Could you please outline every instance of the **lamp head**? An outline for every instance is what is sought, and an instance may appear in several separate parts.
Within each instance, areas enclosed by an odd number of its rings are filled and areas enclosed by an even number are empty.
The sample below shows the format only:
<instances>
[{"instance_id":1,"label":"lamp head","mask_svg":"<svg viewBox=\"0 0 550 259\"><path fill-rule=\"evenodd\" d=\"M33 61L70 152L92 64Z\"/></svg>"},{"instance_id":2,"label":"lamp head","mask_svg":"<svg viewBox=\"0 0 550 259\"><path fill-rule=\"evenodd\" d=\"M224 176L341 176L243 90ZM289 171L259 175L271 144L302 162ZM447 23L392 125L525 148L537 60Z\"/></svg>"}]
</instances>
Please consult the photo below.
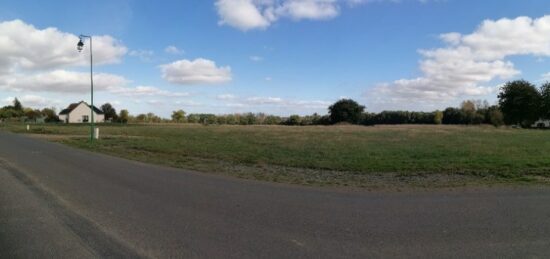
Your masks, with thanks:
<instances>
[{"instance_id":1,"label":"lamp head","mask_svg":"<svg viewBox=\"0 0 550 259\"><path fill-rule=\"evenodd\" d=\"M82 40L83 39L80 39L77 45L77 50L80 52L83 50L84 44Z\"/></svg>"}]
</instances>

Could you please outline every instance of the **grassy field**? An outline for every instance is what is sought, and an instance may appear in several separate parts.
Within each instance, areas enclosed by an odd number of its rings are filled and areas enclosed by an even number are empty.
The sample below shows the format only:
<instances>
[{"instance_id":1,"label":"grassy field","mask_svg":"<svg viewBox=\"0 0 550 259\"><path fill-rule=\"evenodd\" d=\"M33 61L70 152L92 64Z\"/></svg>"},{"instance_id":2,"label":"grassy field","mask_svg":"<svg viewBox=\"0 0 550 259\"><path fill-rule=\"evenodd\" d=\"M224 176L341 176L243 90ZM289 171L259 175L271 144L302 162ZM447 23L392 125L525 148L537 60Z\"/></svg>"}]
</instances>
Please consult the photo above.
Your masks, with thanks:
<instances>
[{"instance_id":1,"label":"grassy field","mask_svg":"<svg viewBox=\"0 0 550 259\"><path fill-rule=\"evenodd\" d=\"M99 125L102 139L91 145L88 139L89 127L70 125L31 125L31 133L41 134L49 139L77 147L140 161L208 172L232 175L244 178L311 185L325 185L369 187L400 185L441 186L454 186L467 184L520 183L546 183L550 178L550 131L497 128L486 126L379 126L375 127L343 126L288 127L284 126L226 126L168 125ZM4 125L0 127L15 132L27 133L24 125Z\"/></svg>"}]
</instances>

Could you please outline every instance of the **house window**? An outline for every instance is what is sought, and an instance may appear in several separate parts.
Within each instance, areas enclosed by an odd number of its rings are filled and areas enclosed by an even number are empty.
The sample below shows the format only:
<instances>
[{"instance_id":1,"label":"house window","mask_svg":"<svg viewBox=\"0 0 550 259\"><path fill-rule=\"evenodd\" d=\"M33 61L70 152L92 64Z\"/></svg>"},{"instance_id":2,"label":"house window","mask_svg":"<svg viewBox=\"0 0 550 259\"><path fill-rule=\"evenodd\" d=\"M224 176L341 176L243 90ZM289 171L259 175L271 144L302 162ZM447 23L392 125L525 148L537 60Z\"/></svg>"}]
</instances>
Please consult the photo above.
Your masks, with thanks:
<instances>
[{"instance_id":1,"label":"house window","mask_svg":"<svg viewBox=\"0 0 550 259\"><path fill-rule=\"evenodd\" d=\"M84 123L89 121L89 116L87 115L83 115L82 118L82 122L84 122Z\"/></svg>"}]
</instances>

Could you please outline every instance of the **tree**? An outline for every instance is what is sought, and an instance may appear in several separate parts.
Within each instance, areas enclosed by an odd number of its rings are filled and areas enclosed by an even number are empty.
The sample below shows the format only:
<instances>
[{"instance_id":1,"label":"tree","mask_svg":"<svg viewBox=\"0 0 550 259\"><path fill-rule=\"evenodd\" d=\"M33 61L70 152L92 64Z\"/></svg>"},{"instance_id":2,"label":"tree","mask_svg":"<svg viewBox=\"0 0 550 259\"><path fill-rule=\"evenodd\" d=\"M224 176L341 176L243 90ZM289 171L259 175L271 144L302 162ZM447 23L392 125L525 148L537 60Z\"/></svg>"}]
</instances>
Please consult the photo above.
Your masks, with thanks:
<instances>
[{"instance_id":1,"label":"tree","mask_svg":"<svg viewBox=\"0 0 550 259\"><path fill-rule=\"evenodd\" d=\"M298 115L291 115L285 122L286 125L297 126L295 125L300 125L301 121L301 117Z\"/></svg>"},{"instance_id":2,"label":"tree","mask_svg":"<svg viewBox=\"0 0 550 259\"><path fill-rule=\"evenodd\" d=\"M534 85L524 80L519 80L506 83L502 88L500 94L498 95L500 108L504 116L505 123L510 124L519 124L525 127L530 125L539 118L542 97Z\"/></svg>"},{"instance_id":3,"label":"tree","mask_svg":"<svg viewBox=\"0 0 550 259\"><path fill-rule=\"evenodd\" d=\"M21 103L18 99L19 98L15 98L13 102L13 109L18 112L23 111L23 107Z\"/></svg>"},{"instance_id":4,"label":"tree","mask_svg":"<svg viewBox=\"0 0 550 259\"><path fill-rule=\"evenodd\" d=\"M101 106L101 110L103 111L105 118L105 120L110 121L116 121L118 118L116 110L110 103L106 103Z\"/></svg>"},{"instance_id":5,"label":"tree","mask_svg":"<svg viewBox=\"0 0 550 259\"><path fill-rule=\"evenodd\" d=\"M122 123L127 123L129 120L129 114L128 110L124 109L122 110L121 110L118 117L118 121Z\"/></svg>"},{"instance_id":6,"label":"tree","mask_svg":"<svg viewBox=\"0 0 550 259\"><path fill-rule=\"evenodd\" d=\"M329 107L329 112L332 123L349 122L347 123L357 124L360 122L362 114L364 111L365 107L350 99L343 99L338 101Z\"/></svg>"},{"instance_id":7,"label":"tree","mask_svg":"<svg viewBox=\"0 0 550 259\"><path fill-rule=\"evenodd\" d=\"M187 117L187 121L190 123L198 123L200 118L199 115L195 114L189 114Z\"/></svg>"},{"instance_id":8,"label":"tree","mask_svg":"<svg viewBox=\"0 0 550 259\"><path fill-rule=\"evenodd\" d=\"M135 118L137 122L146 122L147 120L147 115L145 114L138 114Z\"/></svg>"},{"instance_id":9,"label":"tree","mask_svg":"<svg viewBox=\"0 0 550 259\"><path fill-rule=\"evenodd\" d=\"M173 122L179 123L184 122L185 118L185 114L186 114L183 110L179 109L181 110L173 111L173 112L171 116Z\"/></svg>"},{"instance_id":10,"label":"tree","mask_svg":"<svg viewBox=\"0 0 550 259\"><path fill-rule=\"evenodd\" d=\"M442 124L444 116L443 112L439 111L436 111L434 116L434 120L433 122L438 125Z\"/></svg>"},{"instance_id":11,"label":"tree","mask_svg":"<svg viewBox=\"0 0 550 259\"><path fill-rule=\"evenodd\" d=\"M50 108L46 108L42 109L41 113L45 116L45 122L59 122L59 118L54 107Z\"/></svg>"},{"instance_id":12,"label":"tree","mask_svg":"<svg viewBox=\"0 0 550 259\"><path fill-rule=\"evenodd\" d=\"M502 113L498 107L494 106L489 108L488 109L489 122L494 126L497 127L504 125L504 117Z\"/></svg>"},{"instance_id":13,"label":"tree","mask_svg":"<svg viewBox=\"0 0 550 259\"><path fill-rule=\"evenodd\" d=\"M282 120L281 119L279 116L269 115L265 118L264 123L264 124L269 125L275 125L280 124Z\"/></svg>"},{"instance_id":14,"label":"tree","mask_svg":"<svg viewBox=\"0 0 550 259\"><path fill-rule=\"evenodd\" d=\"M446 109L445 109L443 113L443 121L442 119L443 124L465 124L465 116L462 111L463 110L459 109L450 107Z\"/></svg>"},{"instance_id":15,"label":"tree","mask_svg":"<svg viewBox=\"0 0 550 259\"><path fill-rule=\"evenodd\" d=\"M547 82L542 85L540 90L541 98L541 107L540 114L543 119L550 119L550 82Z\"/></svg>"}]
</instances>

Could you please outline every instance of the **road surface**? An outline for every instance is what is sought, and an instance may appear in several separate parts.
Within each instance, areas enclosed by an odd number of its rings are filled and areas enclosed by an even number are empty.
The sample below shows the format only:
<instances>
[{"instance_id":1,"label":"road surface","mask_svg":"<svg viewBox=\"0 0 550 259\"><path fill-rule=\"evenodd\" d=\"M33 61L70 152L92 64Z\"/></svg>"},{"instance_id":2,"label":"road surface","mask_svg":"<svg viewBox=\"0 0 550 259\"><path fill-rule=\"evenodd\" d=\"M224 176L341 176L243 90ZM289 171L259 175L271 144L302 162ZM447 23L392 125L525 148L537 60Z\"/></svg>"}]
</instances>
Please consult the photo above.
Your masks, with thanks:
<instances>
[{"instance_id":1,"label":"road surface","mask_svg":"<svg viewBox=\"0 0 550 259\"><path fill-rule=\"evenodd\" d=\"M71 148L57 144L0 131L0 258L169 258L466 258L546 258L550 257L550 188L523 188L389 192L340 191L248 181L139 163Z\"/></svg>"}]
</instances>

